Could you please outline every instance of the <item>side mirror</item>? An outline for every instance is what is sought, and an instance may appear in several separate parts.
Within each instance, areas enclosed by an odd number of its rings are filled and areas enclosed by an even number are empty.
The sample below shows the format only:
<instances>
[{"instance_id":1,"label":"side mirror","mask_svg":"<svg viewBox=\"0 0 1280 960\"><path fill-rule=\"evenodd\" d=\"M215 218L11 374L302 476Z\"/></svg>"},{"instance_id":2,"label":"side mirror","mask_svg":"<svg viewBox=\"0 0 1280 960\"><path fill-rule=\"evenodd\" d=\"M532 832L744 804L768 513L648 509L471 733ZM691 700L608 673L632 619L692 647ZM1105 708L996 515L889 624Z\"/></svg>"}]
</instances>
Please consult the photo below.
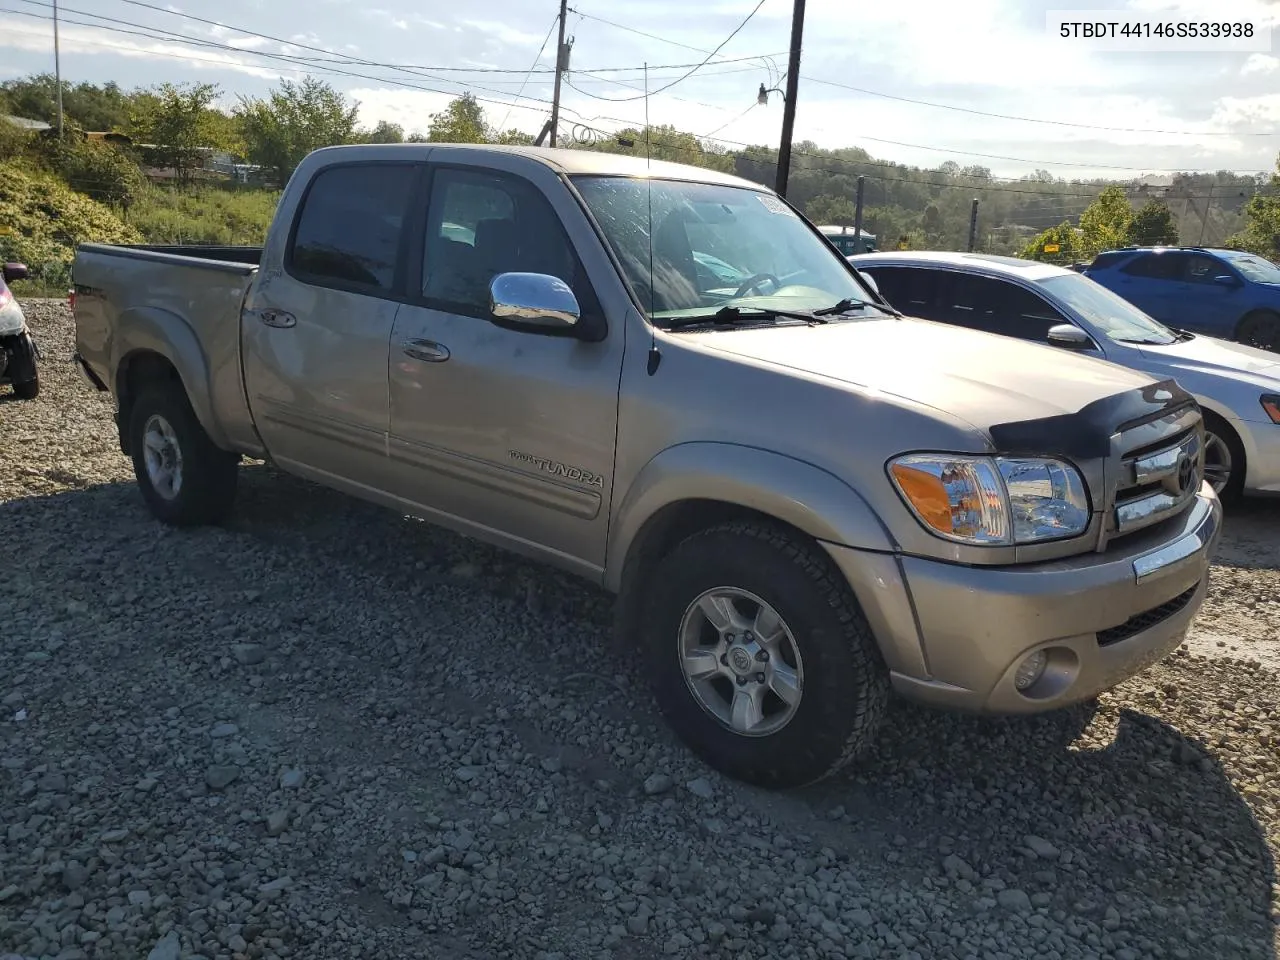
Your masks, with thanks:
<instances>
[{"instance_id":1,"label":"side mirror","mask_svg":"<svg viewBox=\"0 0 1280 960\"><path fill-rule=\"evenodd\" d=\"M1214 277L1213 283L1221 286L1234 288L1240 285L1236 278L1230 275L1218 275Z\"/></svg>"},{"instance_id":2,"label":"side mirror","mask_svg":"<svg viewBox=\"0 0 1280 960\"><path fill-rule=\"evenodd\" d=\"M581 314L580 306L571 288L557 277L534 273L510 272L496 275L490 283L490 312L494 321L500 325L539 333L564 335L575 333Z\"/></svg>"},{"instance_id":3,"label":"side mirror","mask_svg":"<svg viewBox=\"0 0 1280 960\"><path fill-rule=\"evenodd\" d=\"M25 264L17 263L6 263L3 267L3 278L6 283L10 283L16 281L25 280L28 276L28 269Z\"/></svg>"},{"instance_id":4,"label":"side mirror","mask_svg":"<svg viewBox=\"0 0 1280 960\"><path fill-rule=\"evenodd\" d=\"M1051 327L1047 333L1047 341L1050 345L1068 349L1078 350L1089 349L1093 348L1093 341L1085 331L1071 324L1059 324Z\"/></svg>"}]
</instances>

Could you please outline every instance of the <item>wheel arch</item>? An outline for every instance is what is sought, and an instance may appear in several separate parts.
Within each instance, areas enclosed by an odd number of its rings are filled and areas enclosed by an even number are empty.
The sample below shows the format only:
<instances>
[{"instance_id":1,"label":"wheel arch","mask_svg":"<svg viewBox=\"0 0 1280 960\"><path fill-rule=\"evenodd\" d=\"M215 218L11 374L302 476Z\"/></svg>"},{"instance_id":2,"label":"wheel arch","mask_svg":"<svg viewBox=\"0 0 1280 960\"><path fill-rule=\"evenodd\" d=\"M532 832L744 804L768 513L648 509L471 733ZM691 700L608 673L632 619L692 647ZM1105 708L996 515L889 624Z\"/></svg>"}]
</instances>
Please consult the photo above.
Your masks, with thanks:
<instances>
[{"instance_id":1,"label":"wheel arch","mask_svg":"<svg viewBox=\"0 0 1280 960\"><path fill-rule=\"evenodd\" d=\"M750 519L777 524L815 540L868 549L893 550L895 543L886 528L864 499L846 483L821 468L794 458L755 447L717 442L691 442L667 448L650 460L632 482L614 517L606 557L604 587L619 593L627 579L682 539L699 530L735 519Z\"/></svg>"},{"instance_id":2,"label":"wheel arch","mask_svg":"<svg viewBox=\"0 0 1280 960\"><path fill-rule=\"evenodd\" d=\"M176 382L182 389L200 424L216 445L228 450L229 444L214 416L210 402L208 361L194 331L179 315L153 308L145 308L121 313L118 327L124 332L117 344L118 355L114 365L113 388L117 402L122 451L128 456L127 424L133 402L147 384L157 382Z\"/></svg>"}]
</instances>

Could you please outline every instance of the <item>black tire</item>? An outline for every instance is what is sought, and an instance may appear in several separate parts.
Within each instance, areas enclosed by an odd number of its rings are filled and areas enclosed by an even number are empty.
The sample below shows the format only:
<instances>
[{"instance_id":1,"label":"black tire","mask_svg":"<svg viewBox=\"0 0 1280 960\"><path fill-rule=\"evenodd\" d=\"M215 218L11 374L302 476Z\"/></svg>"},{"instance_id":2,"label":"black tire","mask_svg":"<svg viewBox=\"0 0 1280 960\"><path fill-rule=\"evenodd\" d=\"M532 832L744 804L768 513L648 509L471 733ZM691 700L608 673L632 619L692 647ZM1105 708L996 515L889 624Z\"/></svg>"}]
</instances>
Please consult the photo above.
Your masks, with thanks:
<instances>
[{"instance_id":1,"label":"black tire","mask_svg":"<svg viewBox=\"0 0 1280 960\"><path fill-rule=\"evenodd\" d=\"M788 788L814 783L836 772L873 744L889 698L888 674L868 625L849 588L818 547L779 527L754 522L733 522L691 535L660 560L646 579L637 634L642 641L659 708L678 736L707 764L733 778L763 787ZM721 586L748 591L771 605L788 627L803 664L804 687L791 719L777 731L760 737L736 733L707 711L695 696L681 666L680 629L685 613L702 594Z\"/></svg>"},{"instance_id":2,"label":"black tire","mask_svg":"<svg viewBox=\"0 0 1280 960\"><path fill-rule=\"evenodd\" d=\"M1231 458L1231 468L1227 484L1219 493L1219 498L1226 504L1238 502L1242 498L1246 471L1246 455L1242 444L1237 434L1222 418L1208 410L1203 410L1206 434L1216 435L1225 445Z\"/></svg>"},{"instance_id":3,"label":"black tire","mask_svg":"<svg viewBox=\"0 0 1280 960\"><path fill-rule=\"evenodd\" d=\"M13 385L13 390L16 397L22 400L31 400L36 398L39 394L39 380L38 375L30 379L22 382L15 382Z\"/></svg>"},{"instance_id":4,"label":"black tire","mask_svg":"<svg viewBox=\"0 0 1280 960\"><path fill-rule=\"evenodd\" d=\"M1247 314L1237 326L1235 340L1240 343L1280 354L1280 315L1269 311L1262 310Z\"/></svg>"},{"instance_id":5,"label":"black tire","mask_svg":"<svg viewBox=\"0 0 1280 960\"><path fill-rule=\"evenodd\" d=\"M23 334L18 339L14 349L10 372L14 394L18 399L27 400L35 399L39 393L39 381L34 343L28 334Z\"/></svg>"},{"instance_id":6,"label":"black tire","mask_svg":"<svg viewBox=\"0 0 1280 960\"><path fill-rule=\"evenodd\" d=\"M146 386L132 404L128 423L130 448L136 478L145 501L155 517L166 524L182 527L216 524L227 515L234 501L237 485L239 456L216 447L200 424L180 384L169 382ZM153 417L161 418L169 427L181 459L181 483L172 495L157 489L148 470L146 459L146 430Z\"/></svg>"}]
</instances>

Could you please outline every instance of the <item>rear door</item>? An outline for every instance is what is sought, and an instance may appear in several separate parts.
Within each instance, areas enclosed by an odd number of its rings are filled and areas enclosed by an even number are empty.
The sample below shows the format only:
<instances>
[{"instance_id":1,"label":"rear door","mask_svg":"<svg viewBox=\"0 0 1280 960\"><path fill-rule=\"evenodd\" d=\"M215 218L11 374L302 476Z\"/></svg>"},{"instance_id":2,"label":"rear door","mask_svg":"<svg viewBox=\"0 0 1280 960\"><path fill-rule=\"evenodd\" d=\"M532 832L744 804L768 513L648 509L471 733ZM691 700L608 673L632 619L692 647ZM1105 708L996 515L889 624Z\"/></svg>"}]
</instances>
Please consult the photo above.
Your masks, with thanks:
<instances>
[{"instance_id":1,"label":"rear door","mask_svg":"<svg viewBox=\"0 0 1280 960\"><path fill-rule=\"evenodd\" d=\"M1171 308L1169 323L1174 326L1218 336L1231 337L1236 322L1247 310L1245 288L1243 282L1235 270L1219 258L1203 253L1187 252L1182 255L1182 262L1177 282L1170 285L1173 289L1172 298L1177 305L1176 311ZM1219 276L1231 277L1235 285L1228 286L1216 281Z\"/></svg>"},{"instance_id":2,"label":"rear door","mask_svg":"<svg viewBox=\"0 0 1280 960\"><path fill-rule=\"evenodd\" d=\"M404 253L408 215L422 165L360 162L323 167L308 186L291 227L282 270L261 277L243 321L243 359L246 390L256 426L269 453L283 468L319 479L377 487L385 471L388 418L388 344L405 281Z\"/></svg>"},{"instance_id":3,"label":"rear door","mask_svg":"<svg viewBox=\"0 0 1280 960\"><path fill-rule=\"evenodd\" d=\"M1150 316L1161 322L1177 324L1172 315L1180 311L1177 295L1184 266L1184 256L1180 251L1141 252L1117 269L1103 273L1108 287Z\"/></svg>"},{"instance_id":4,"label":"rear door","mask_svg":"<svg viewBox=\"0 0 1280 960\"><path fill-rule=\"evenodd\" d=\"M865 265L857 264L856 268L872 277L883 297L895 308L906 315L927 319L938 319L936 294L938 287L938 272L914 267L875 264Z\"/></svg>"}]
</instances>

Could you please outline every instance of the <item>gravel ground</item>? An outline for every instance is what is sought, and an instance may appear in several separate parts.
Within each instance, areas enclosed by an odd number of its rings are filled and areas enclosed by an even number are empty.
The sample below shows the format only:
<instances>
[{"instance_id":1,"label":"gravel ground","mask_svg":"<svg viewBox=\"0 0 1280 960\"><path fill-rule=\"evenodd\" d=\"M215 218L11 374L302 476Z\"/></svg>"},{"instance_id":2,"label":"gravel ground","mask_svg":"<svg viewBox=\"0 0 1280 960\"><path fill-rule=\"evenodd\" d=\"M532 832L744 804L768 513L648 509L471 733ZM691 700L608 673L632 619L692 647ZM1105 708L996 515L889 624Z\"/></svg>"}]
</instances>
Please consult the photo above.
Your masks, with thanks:
<instances>
[{"instance_id":1,"label":"gravel ground","mask_svg":"<svg viewBox=\"0 0 1280 960\"><path fill-rule=\"evenodd\" d=\"M73 324L59 302L24 303L45 354L40 399L0 403L0 944L0 957L115 958L618 958L684 957L1085 958L1276 958L1280 926L1274 858L1280 849L1280 687L1274 665L1280 615L1280 507L1251 505L1231 515L1210 600L1187 647L1083 712L1011 721L959 718L896 705L882 747L854 772L804 792L768 793L722 779L686 755L657 716L633 663L611 645L609 598L566 577L252 464L245 466L239 509L228 527L176 533L149 519L116 442L108 403L81 383L69 362Z\"/></svg>"}]
</instances>

